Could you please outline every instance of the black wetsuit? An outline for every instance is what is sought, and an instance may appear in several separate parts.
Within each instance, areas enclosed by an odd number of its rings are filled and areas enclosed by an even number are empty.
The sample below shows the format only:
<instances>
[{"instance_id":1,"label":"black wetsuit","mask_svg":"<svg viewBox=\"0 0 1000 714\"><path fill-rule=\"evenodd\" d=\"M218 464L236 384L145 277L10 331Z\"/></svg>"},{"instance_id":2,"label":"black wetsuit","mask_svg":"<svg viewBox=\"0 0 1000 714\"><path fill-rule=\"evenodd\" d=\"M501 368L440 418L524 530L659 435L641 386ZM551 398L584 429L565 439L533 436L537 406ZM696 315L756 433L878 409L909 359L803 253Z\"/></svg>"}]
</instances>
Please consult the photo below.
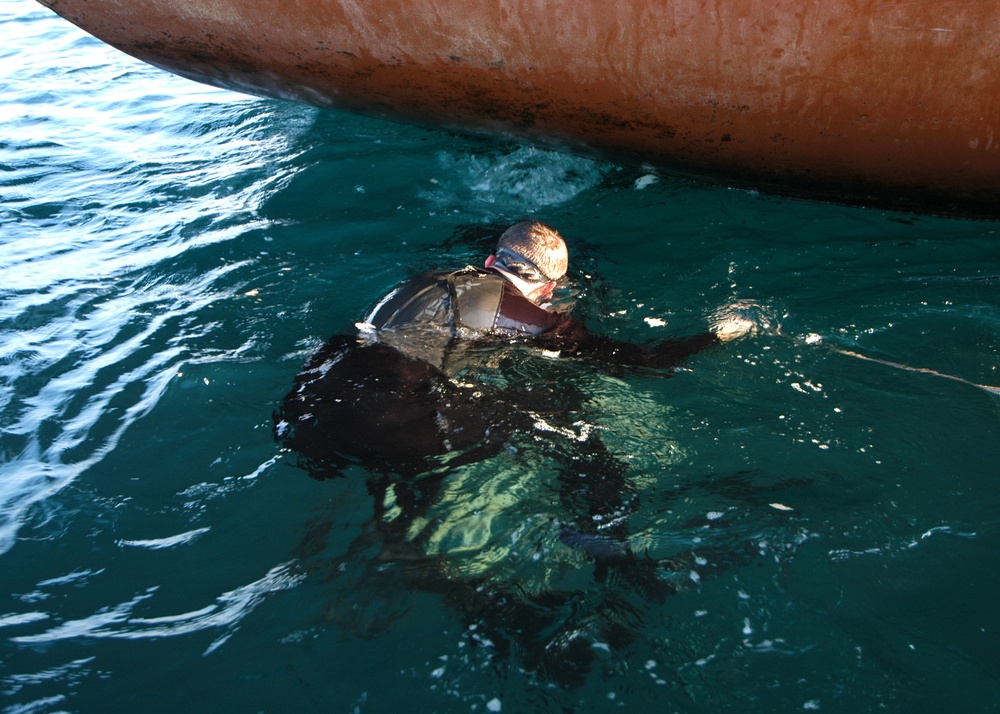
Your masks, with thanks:
<instances>
[{"instance_id":1,"label":"black wetsuit","mask_svg":"<svg viewBox=\"0 0 1000 714\"><path fill-rule=\"evenodd\" d=\"M497 272L469 267L457 271L426 273L403 281L368 313L361 336L335 335L311 358L275 416L275 438L304 458L312 476L339 475L349 463L360 463L372 474L367 486L374 499L376 529L388 549L412 548L408 578L415 587L447 593L461 612L496 629L497 642L505 631L526 633L524 657L552 673L585 671L593 653L584 638L564 637L553 623L576 594L553 592L526 599L516 587L453 579L419 554L419 543L412 542L407 531L432 506L451 468L496 455L511 440L526 434L532 449L546 449L552 441L552 453L561 463L556 484L564 519L563 542L586 553L596 562L599 581L612 569L644 591L663 587L653 571L662 564L637 558L628 548L627 516L637 505L629 483L627 463L608 451L598 436L574 436L572 410L581 409L588 396L566 381L501 388L465 375L455 379L479 345L496 354L495 346L513 340L586 361L607 372L635 368L670 369L695 352L719 342L711 333L649 345L624 343L589 333L577 319L535 305ZM623 622L613 601L598 619L604 642L626 644L639 631ZM563 419L559 430L539 430L535 417L541 413L554 420ZM533 617L541 630L553 630L551 642L523 629Z\"/></svg>"},{"instance_id":2,"label":"black wetsuit","mask_svg":"<svg viewBox=\"0 0 1000 714\"><path fill-rule=\"evenodd\" d=\"M475 452L479 458L494 451L511 432L531 427L526 411L538 408L541 397L533 390L503 389L452 379L469 362L467 349L519 339L564 357L581 358L609 372L638 367L667 371L694 353L719 342L712 332L643 346L589 333L577 319L536 305L496 271L467 267L460 270L425 273L403 281L368 313L362 337L335 335L309 361L275 416L275 438L305 457L317 475L328 469L335 471L355 461L382 472L418 473L427 467L426 458L488 444L487 453Z\"/></svg>"}]
</instances>

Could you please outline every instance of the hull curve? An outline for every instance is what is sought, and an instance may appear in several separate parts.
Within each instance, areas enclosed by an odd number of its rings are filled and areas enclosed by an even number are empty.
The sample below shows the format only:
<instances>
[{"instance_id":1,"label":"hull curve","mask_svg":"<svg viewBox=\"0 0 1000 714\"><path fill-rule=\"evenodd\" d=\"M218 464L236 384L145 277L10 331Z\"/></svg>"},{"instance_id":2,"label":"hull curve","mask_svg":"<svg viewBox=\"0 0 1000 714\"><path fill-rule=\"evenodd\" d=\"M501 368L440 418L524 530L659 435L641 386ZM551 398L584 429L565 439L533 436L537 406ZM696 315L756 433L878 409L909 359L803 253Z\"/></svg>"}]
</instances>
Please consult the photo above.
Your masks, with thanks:
<instances>
[{"instance_id":1,"label":"hull curve","mask_svg":"<svg viewBox=\"0 0 1000 714\"><path fill-rule=\"evenodd\" d=\"M144 61L192 79L240 91L457 129L516 136L528 141L662 167L666 170L798 197L960 216L1000 219L1000 71L1000 5L992 0L830 0L774 0L578 0L570 4L533 0L189 0L40 0L43 4L104 41Z\"/></svg>"}]
</instances>

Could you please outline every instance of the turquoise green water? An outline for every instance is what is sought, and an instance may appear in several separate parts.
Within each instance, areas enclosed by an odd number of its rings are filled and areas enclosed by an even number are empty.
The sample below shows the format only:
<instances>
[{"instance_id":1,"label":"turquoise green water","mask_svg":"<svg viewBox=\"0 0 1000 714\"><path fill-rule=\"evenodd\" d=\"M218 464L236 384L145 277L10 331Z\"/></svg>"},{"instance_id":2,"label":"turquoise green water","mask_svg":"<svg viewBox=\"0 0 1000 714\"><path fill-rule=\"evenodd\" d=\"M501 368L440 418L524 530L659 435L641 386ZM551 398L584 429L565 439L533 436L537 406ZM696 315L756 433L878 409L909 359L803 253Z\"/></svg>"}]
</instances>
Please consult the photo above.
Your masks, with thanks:
<instances>
[{"instance_id":1,"label":"turquoise green water","mask_svg":"<svg viewBox=\"0 0 1000 714\"><path fill-rule=\"evenodd\" d=\"M144 66L101 44L28 0L5 0L0 9L3 98L0 114L0 712L247 711L437 712L996 711L1000 706L997 599L1000 580L999 397L978 385L1000 385L999 226L797 202L659 177L646 170L215 91ZM574 517L551 495L558 460L526 434L519 448L453 473L428 515L431 531L419 557L386 546L377 535L364 471L336 480L314 481L272 439L272 414L309 354L332 334L348 330L387 289L415 270L477 262L497 229L526 216L559 227L570 243L578 312L595 331L638 342L697 331L728 305L769 319L774 328L696 357L669 380L653 375L607 376L574 362L524 368L528 377L570 382L590 395L584 418L623 463L638 503L627 525L634 547L657 559L689 555L690 568L656 574L681 591L661 599L621 578L597 579L591 562L559 541L558 524ZM575 639L591 659L572 679L559 675L560 653ZM601 624L626 623L630 642L602 640ZM503 617L512 602L530 603L529 616ZM426 579L411 575L432 560Z\"/></svg>"}]
</instances>

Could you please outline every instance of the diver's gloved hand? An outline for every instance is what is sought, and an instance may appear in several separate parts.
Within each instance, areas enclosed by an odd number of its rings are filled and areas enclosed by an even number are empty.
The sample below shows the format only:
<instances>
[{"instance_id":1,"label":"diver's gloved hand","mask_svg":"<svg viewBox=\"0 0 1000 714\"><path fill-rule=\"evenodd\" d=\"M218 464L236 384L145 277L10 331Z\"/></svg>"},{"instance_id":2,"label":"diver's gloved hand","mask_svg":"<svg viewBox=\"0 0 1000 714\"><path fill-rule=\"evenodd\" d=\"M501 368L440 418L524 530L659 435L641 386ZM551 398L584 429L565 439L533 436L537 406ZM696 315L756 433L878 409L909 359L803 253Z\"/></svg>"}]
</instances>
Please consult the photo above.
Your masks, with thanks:
<instances>
[{"instance_id":1,"label":"diver's gloved hand","mask_svg":"<svg viewBox=\"0 0 1000 714\"><path fill-rule=\"evenodd\" d=\"M776 323L766 311L764 307L750 300L739 300L715 310L710 319L711 329L720 342L727 342L748 335L772 331Z\"/></svg>"},{"instance_id":2,"label":"diver's gloved hand","mask_svg":"<svg viewBox=\"0 0 1000 714\"><path fill-rule=\"evenodd\" d=\"M726 342L734 340L757 331L757 326L753 321L741 316L736 316L724 320L712 325L712 330L718 339L722 342Z\"/></svg>"}]
</instances>

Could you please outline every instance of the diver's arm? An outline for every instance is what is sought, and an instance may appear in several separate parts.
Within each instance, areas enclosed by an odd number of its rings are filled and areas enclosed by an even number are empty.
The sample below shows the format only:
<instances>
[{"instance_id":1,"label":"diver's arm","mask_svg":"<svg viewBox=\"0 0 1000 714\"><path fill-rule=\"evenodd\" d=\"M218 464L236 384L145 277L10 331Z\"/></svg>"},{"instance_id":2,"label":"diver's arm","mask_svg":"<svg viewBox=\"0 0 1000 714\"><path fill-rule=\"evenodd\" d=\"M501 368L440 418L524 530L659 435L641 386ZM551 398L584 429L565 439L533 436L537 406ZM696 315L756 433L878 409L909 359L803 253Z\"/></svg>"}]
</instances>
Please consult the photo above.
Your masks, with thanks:
<instances>
[{"instance_id":1,"label":"diver's arm","mask_svg":"<svg viewBox=\"0 0 1000 714\"><path fill-rule=\"evenodd\" d=\"M609 337L592 334L579 321L567 316L562 317L553 328L535 338L536 344L545 349L559 352L565 356L582 358L604 368L629 368L670 369L679 365L687 358L707 348L721 344L722 340L714 332L706 332L695 336L669 339L655 344L639 344L619 341Z\"/></svg>"}]
</instances>

